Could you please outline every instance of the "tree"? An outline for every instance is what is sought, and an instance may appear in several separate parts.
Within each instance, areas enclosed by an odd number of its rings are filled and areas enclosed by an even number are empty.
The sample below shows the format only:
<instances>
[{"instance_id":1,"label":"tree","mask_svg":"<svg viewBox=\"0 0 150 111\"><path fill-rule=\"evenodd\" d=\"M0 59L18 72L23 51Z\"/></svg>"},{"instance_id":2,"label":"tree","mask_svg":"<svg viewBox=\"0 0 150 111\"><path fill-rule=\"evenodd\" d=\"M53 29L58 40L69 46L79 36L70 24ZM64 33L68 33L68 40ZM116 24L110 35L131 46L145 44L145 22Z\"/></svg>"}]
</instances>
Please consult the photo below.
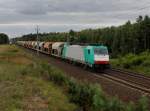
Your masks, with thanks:
<instances>
[{"instance_id":1,"label":"tree","mask_svg":"<svg viewBox=\"0 0 150 111\"><path fill-rule=\"evenodd\" d=\"M7 35L3 33L0 33L0 44L5 44L9 43L9 39Z\"/></svg>"},{"instance_id":2,"label":"tree","mask_svg":"<svg viewBox=\"0 0 150 111\"><path fill-rule=\"evenodd\" d=\"M132 22L128 21L124 24L119 26L113 27L115 26L102 28L96 29L87 29L77 32L71 30L67 33L68 32L56 33L57 32L46 33L40 34L41 41L67 41L68 38L68 41L76 43L100 43L105 45L108 46L109 52L113 52L111 54L115 57L117 57L119 55L124 55L130 53L135 53L137 54L149 49L150 49L150 17L146 15L145 17L141 16L140 16L137 18L135 23L130 23ZM36 35L34 34L27 34L29 35L25 35L18 40L36 40Z\"/></svg>"}]
</instances>

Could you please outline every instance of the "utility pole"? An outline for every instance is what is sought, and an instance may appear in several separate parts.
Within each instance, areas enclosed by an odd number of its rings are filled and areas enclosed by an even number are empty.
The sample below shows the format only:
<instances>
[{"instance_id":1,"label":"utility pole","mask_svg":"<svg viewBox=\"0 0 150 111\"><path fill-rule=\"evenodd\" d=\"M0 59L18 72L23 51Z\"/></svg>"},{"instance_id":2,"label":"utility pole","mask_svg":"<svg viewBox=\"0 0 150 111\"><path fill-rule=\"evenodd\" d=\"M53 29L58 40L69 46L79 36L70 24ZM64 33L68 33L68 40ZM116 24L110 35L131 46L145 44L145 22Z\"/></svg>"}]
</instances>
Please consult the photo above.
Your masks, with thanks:
<instances>
[{"instance_id":1,"label":"utility pole","mask_svg":"<svg viewBox=\"0 0 150 111\"><path fill-rule=\"evenodd\" d=\"M36 29L37 35L37 54L39 57L39 28L38 24Z\"/></svg>"}]
</instances>

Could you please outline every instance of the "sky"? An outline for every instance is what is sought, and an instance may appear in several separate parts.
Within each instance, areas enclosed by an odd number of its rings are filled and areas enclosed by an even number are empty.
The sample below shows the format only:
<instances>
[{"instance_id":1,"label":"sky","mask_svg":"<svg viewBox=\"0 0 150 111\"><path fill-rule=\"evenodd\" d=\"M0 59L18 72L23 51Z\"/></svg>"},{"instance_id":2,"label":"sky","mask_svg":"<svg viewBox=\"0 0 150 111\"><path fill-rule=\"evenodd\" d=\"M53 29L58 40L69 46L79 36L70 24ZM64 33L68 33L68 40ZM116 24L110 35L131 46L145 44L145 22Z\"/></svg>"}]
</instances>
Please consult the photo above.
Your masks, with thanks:
<instances>
[{"instance_id":1,"label":"sky","mask_svg":"<svg viewBox=\"0 0 150 111\"><path fill-rule=\"evenodd\" d=\"M0 33L4 33L8 34L10 38L30 33L35 33L35 29L38 24L40 28L40 32L61 32L68 31L72 29L76 31L82 30L88 28L99 28L109 26L117 26L123 24L129 20L133 22L134 22L139 15L150 15L150 0L0 0Z\"/></svg>"}]
</instances>

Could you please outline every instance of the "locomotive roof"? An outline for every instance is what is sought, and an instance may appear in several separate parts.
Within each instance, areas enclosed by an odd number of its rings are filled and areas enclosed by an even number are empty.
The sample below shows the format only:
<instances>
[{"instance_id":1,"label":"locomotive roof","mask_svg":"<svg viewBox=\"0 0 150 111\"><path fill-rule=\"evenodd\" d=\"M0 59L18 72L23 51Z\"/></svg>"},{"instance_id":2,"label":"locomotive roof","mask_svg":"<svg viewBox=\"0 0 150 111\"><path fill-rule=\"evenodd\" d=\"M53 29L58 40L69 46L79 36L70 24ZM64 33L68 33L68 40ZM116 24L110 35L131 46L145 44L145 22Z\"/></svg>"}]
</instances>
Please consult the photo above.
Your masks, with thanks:
<instances>
[{"instance_id":1,"label":"locomotive roof","mask_svg":"<svg viewBox=\"0 0 150 111\"><path fill-rule=\"evenodd\" d=\"M86 47L91 49L92 48L107 48L107 46L100 45L98 46L99 45L95 46L90 45Z\"/></svg>"}]
</instances>

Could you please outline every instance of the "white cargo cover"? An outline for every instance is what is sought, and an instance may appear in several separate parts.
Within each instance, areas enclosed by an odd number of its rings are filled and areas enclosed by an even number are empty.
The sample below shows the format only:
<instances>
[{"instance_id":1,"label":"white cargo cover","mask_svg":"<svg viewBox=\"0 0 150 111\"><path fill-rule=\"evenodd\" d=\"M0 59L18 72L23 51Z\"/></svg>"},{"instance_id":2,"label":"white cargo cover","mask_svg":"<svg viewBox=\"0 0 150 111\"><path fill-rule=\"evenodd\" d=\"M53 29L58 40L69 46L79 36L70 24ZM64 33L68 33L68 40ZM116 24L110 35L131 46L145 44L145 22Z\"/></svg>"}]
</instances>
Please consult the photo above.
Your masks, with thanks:
<instances>
[{"instance_id":1,"label":"white cargo cover","mask_svg":"<svg viewBox=\"0 0 150 111\"><path fill-rule=\"evenodd\" d=\"M59 50L60 46L64 44L64 42L56 42L52 45L52 49L54 49Z\"/></svg>"},{"instance_id":2,"label":"white cargo cover","mask_svg":"<svg viewBox=\"0 0 150 111\"><path fill-rule=\"evenodd\" d=\"M79 62L84 62L84 50L83 46L77 45L71 45L67 47L66 57L72 60L81 61Z\"/></svg>"},{"instance_id":3,"label":"white cargo cover","mask_svg":"<svg viewBox=\"0 0 150 111\"><path fill-rule=\"evenodd\" d=\"M43 47L44 42L40 42L39 45L39 47Z\"/></svg>"},{"instance_id":4,"label":"white cargo cover","mask_svg":"<svg viewBox=\"0 0 150 111\"><path fill-rule=\"evenodd\" d=\"M52 55L59 56L60 58L62 51L62 47L63 49L64 42L54 42L56 43L52 44Z\"/></svg>"},{"instance_id":5,"label":"white cargo cover","mask_svg":"<svg viewBox=\"0 0 150 111\"><path fill-rule=\"evenodd\" d=\"M36 48L37 44L37 42L33 42L33 43L32 47L35 48Z\"/></svg>"},{"instance_id":6,"label":"white cargo cover","mask_svg":"<svg viewBox=\"0 0 150 111\"><path fill-rule=\"evenodd\" d=\"M32 48L34 46L35 42L33 40L32 44Z\"/></svg>"},{"instance_id":7,"label":"white cargo cover","mask_svg":"<svg viewBox=\"0 0 150 111\"><path fill-rule=\"evenodd\" d=\"M35 46L37 46L37 44L39 43L35 42Z\"/></svg>"}]
</instances>

